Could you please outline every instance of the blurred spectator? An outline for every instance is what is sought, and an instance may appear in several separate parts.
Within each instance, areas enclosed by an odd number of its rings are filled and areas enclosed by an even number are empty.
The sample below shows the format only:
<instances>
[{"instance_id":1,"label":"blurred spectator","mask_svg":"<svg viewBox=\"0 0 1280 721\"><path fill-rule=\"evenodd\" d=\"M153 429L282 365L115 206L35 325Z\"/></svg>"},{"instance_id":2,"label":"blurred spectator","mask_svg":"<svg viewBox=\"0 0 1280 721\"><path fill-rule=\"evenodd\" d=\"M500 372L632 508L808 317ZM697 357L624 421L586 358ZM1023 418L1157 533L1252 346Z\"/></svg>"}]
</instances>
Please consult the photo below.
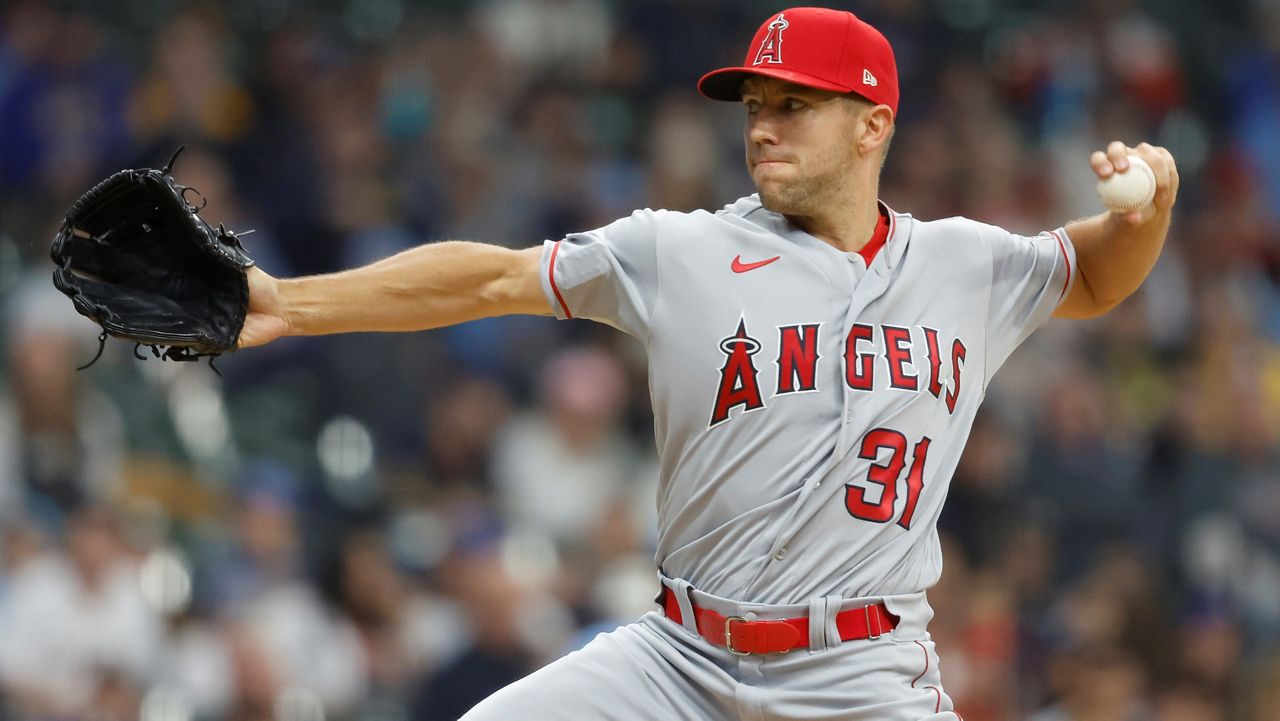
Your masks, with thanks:
<instances>
[{"instance_id":1,"label":"blurred spectator","mask_svg":"<svg viewBox=\"0 0 1280 721\"><path fill-rule=\"evenodd\" d=\"M1234 620L1220 612L1202 612L1188 615L1181 620L1180 638L1176 640L1178 674L1186 678L1188 686L1198 687L1202 702L1235 697L1242 691L1237 673L1242 659L1243 640Z\"/></svg>"},{"instance_id":2,"label":"blurred spectator","mask_svg":"<svg viewBox=\"0 0 1280 721\"><path fill-rule=\"evenodd\" d=\"M296 517L299 490L297 480L289 469L273 463L264 463L250 467L244 474L244 487L239 498L233 544L208 559L208 590L215 606L237 608L273 587L302 581L305 570L303 552Z\"/></svg>"},{"instance_id":3,"label":"blurred spectator","mask_svg":"<svg viewBox=\"0 0 1280 721\"><path fill-rule=\"evenodd\" d=\"M367 686L366 658L354 623L325 602L307 576L300 534L296 520L298 496L296 481L287 470L270 464L256 467L245 479L247 486L242 497L235 546L213 561L209 572L214 602L241 626L243 635L234 647L237 663L266 664L282 690L293 688L312 694L331 712L347 711L358 703Z\"/></svg>"},{"instance_id":4,"label":"blurred spectator","mask_svg":"<svg viewBox=\"0 0 1280 721\"><path fill-rule=\"evenodd\" d=\"M564 639L557 634L563 623L555 603L540 586L542 581L516 574L496 547L486 546L457 557L447 569L452 593L465 613L472 637L471 643L443 667L423 679L412 717L416 721L453 721L493 692L525 675L547 660L550 648L560 646Z\"/></svg>"},{"instance_id":5,"label":"blurred spectator","mask_svg":"<svg viewBox=\"0 0 1280 721\"><path fill-rule=\"evenodd\" d=\"M509 400L497 383L481 378L464 378L447 386L442 397L427 406L427 417L423 425L430 474L443 485L472 486L477 491L491 485L492 442L509 415Z\"/></svg>"},{"instance_id":6,"label":"blurred spectator","mask_svg":"<svg viewBox=\"0 0 1280 721\"><path fill-rule=\"evenodd\" d=\"M168 690L197 718L226 718L232 709L240 681L235 676L235 659L234 626L206 618L202 612L180 614L170 618L159 654L156 688Z\"/></svg>"},{"instance_id":7,"label":"blurred spectator","mask_svg":"<svg viewBox=\"0 0 1280 721\"><path fill-rule=\"evenodd\" d=\"M554 76L581 77L593 71L604 58L612 37L613 29L608 4L599 0L488 0L480 4L478 22L505 60L513 67L523 72Z\"/></svg>"},{"instance_id":8,"label":"blurred spectator","mask_svg":"<svg viewBox=\"0 0 1280 721\"><path fill-rule=\"evenodd\" d=\"M1032 715L1030 721L1146 721L1150 716L1151 710L1143 700L1145 679L1141 668L1136 659L1114 647L1092 644L1065 651L1058 656L1051 671L1054 685L1060 698L1058 702Z\"/></svg>"},{"instance_id":9,"label":"blurred spectator","mask_svg":"<svg viewBox=\"0 0 1280 721\"><path fill-rule=\"evenodd\" d=\"M50 718L81 718L98 713L97 719L135 719L142 694L155 671L162 628L158 614L143 599L137 568L123 546L116 523L110 512L100 507L80 509L68 521L66 550L51 547L13 570L0 613L0 683L21 717Z\"/></svg>"},{"instance_id":10,"label":"blurred spectator","mask_svg":"<svg viewBox=\"0 0 1280 721\"><path fill-rule=\"evenodd\" d=\"M1226 721L1229 717L1223 698L1196 686L1193 682L1184 682L1170 687L1157 694L1155 721Z\"/></svg>"},{"instance_id":11,"label":"blurred spectator","mask_svg":"<svg viewBox=\"0 0 1280 721\"><path fill-rule=\"evenodd\" d=\"M543 374L541 388L542 407L511 421L494 448L498 497L505 516L515 524L549 536L563 549L579 550L588 545L591 532L608 516L612 505L627 499L631 485L642 482L637 476L639 455L618 427L626 392L622 370L614 358L594 348L569 349L549 362Z\"/></svg>"},{"instance_id":12,"label":"blurred spectator","mask_svg":"<svg viewBox=\"0 0 1280 721\"><path fill-rule=\"evenodd\" d=\"M89 377L76 373L75 367L92 358L93 325L75 312L43 273L25 278L10 299L8 319L9 351L8 393L0 395L0 464L6 470L0 474L0 518L25 507L42 522L58 525L64 516L88 503L107 501L119 490L121 469L122 419L113 404L91 384Z\"/></svg>"},{"instance_id":13,"label":"blurred spectator","mask_svg":"<svg viewBox=\"0 0 1280 721\"><path fill-rule=\"evenodd\" d=\"M294 583L268 589L241 609L239 616L246 629L245 653L255 655L261 653L274 678L286 689L294 689L315 697L328 713L341 714L354 708L368 691L368 662L356 628L350 620L324 604L313 587L303 583Z\"/></svg>"},{"instance_id":14,"label":"blurred spectator","mask_svg":"<svg viewBox=\"0 0 1280 721\"><path fill-rule=\"evenodd\" d=\"M132 142L125 121L125 108L131 83L130 74L120 59L112 37L105 36L93 17L83 12L58 13L42 1L23 1L8 5L0 19L0 30L4 31L0 61L6 70L0 90L0 189L39 188L61 201L73 199L124 159Z\"/></svg>"},{"instance_id":15,"label":"blurred spectator","mask_svg":"<svg viewBox=\"0 0 1280 721\"><path fill-rule=\"evenodd\" d=\"M331 575L327 580L340 608L355 624L367 664L365 674L369 680L369 691L361 713L393 714L400 719L408 714L418 679L454 657L468 640L458 610L450 603L414 590L396 567L380 537L372 531L356 531L347 537L339 550Z\"/></svg>"},{"instance_id":16,"label":"blurred spectator","mask_svg":"<svg viewBox=\"0 0 1280 721\"><path fill-rule=\"evenodd\" d=\"M1011 434L994 413L981 412L976 419L960 462L953 476L946 506L938 526L963 545L967 556L984 565L992 564L1008 544L1013 525L1017 522L1014 500L1010 496L1010 488L1020 470L1020 460Z\"/></svg>"},{"instance_id":17,"label":"blurred spectator","mask_svg":"<svg viewBox=\"0 0 1280 721\"><path fill-rule=\"evenodd\" d=\"M1272 717L1280 701L1280 655L1268 659L1257 667L1249 680L1248 694L1243 699L1243 717L1247 721L1261 721Z\"/></svg>"},{"instance_id":18,"label":"blurred spectator","mask_svg":"<svg viewBox=\"0 0 1280 721\"><path fill-rule=\"evenodd\" d=\"M150 72L140 80L131 99L130 117L134 136L138 141L168 140L175 135L188 140L227 144L243 137L252 126L254 108L248 92L232 74L228 55L232 48L225 21L212 6L196 11L189 10L163 24L155 34L149 66Z\"/></svg>"},{"instance_id":19,"label":"blurred spectator","mask_svg":"<svg viewBox=\"0 0 1280 721\"><path fill-rule=\"evenodd\" d=\"M1025 500L1054 521L1056 531L1070 541L1061 546L1057 565L1066 580L1075 577L1092 562L1102 545L1128 537L1132 529L1127 519L1134 517L1134 471L1127 450L1107 429L1108 400L1098 378L1084 369L1075 369L1050 381L1046 409L1032 441Z\"/></svg>"},{"instance_id":20,"label":"blurred spectator","mask_svg":"<svg viewBox=\"0 0 1280 721\"><path fill-rule=\"evenodd\" d=\"M716 156L715 131L706 114L684 93L670 95L655 111L655 120L649 140L649 157L647 165L649 172L648 197L652 207L683 211L690 211L701 208L716 208L724 204L725 199L716 183Z\"/></svg>"},{"instance_id":21,"label":"blurred spectator","mask_svg":"<svg viewBox=\"0 0 1280 721\"><path fill-rule=\"evenodd\" d=\"M1249 166L1252 178L1259 188L1258 201L1272 222L1280 221L1280 159L1274 151L1280 144L1280 128L1275 121L1280 114L1280 8L1273 2L1256 0L1250 4L1252 42L1245 45L1230 59L1227 81L1227 91L1232 113L1232 134Z\"/></svg>"},{"instance_id":22,"label":"blurred spectator","mask_svg":"<svg viewBox=\"0 0 1280 721\"><path fill-rule=\"evenodd\" d=\"M276 709L286 685L277 667L261 644L254 640L252 629L234 624L226 635L230 648L235 694L227 718L233 721L274 721L277 717Z\"/></svg>"}]
</instances>

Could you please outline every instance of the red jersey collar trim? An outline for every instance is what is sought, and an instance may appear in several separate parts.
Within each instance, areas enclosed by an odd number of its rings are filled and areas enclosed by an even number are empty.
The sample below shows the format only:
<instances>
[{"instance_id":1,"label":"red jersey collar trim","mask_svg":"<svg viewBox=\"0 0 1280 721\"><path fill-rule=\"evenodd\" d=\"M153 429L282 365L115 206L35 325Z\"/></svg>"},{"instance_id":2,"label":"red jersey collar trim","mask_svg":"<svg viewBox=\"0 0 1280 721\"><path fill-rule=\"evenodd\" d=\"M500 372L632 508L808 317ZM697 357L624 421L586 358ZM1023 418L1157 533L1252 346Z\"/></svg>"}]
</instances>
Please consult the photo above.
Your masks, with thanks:
<instances>
[{"instance_id":1,"label":"red jersey collar trim","mask_svg":"<svg viewBox=\"0 0 1280 721\"><path fill-rule=\"evenodd\" d=\"M869 268L880 250L885 246L892 232L893 226L893 212L882 202L878 201L877 206L879 213L878 222L871 238L858 252L863 257L867 267Z\"/></svg>"}]
</instances>

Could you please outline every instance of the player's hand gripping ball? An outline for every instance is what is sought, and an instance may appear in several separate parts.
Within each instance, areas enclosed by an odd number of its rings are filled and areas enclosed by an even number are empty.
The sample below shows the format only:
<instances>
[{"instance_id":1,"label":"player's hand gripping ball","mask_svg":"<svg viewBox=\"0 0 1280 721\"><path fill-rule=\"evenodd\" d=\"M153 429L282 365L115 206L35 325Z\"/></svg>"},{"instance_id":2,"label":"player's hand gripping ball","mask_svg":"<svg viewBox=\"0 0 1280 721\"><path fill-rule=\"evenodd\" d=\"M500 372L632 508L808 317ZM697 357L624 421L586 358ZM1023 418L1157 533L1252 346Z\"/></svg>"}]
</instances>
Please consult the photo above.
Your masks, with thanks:
<instances>
[{"instance_id":1,"label":"player's hand gripping ball","mask_svg":"<svg viewBox=\"0 0 1280 721\"><path fill-rule=\"evenodd\" d=\"M1116 213L1128 213L1140 210L1150 204L1154 198L1157 185L1154 172L1147 162L1136 155L1127 155L1129 166L1124 172L1116 172L1098 182L1097 191L1105 207Z\"/></svg>"}]
</instances>

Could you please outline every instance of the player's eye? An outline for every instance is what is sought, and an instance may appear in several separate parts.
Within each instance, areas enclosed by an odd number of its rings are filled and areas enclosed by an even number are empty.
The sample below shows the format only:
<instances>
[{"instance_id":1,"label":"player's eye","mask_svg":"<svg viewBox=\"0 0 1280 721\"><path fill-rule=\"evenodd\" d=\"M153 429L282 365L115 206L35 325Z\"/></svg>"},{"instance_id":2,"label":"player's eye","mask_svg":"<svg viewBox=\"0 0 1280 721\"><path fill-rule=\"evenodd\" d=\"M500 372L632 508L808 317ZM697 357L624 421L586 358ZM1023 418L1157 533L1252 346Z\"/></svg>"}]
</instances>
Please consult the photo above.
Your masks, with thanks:
<instances>
[{"instance_id":1,"label":"player's eye","mask_svg":"<svg viewBox=\"0 0 1280 721\"><path fill-rule=\"evenodd\" d=\"M755 100L744 100L743 104L749 114L754 114L758 111L759 107L759 102Z\"/></svg>"},{"instance_id":2,"label":"player's eye","mask_svg":"<svg viewBox=\"0 0 1280 721\"><path fill-rule=\"evenodd\" d=\"M793 97L786 99L785 106L788 111L796 111L805 107L806 105L803 100Z\"/></svg>"}]
</instances>

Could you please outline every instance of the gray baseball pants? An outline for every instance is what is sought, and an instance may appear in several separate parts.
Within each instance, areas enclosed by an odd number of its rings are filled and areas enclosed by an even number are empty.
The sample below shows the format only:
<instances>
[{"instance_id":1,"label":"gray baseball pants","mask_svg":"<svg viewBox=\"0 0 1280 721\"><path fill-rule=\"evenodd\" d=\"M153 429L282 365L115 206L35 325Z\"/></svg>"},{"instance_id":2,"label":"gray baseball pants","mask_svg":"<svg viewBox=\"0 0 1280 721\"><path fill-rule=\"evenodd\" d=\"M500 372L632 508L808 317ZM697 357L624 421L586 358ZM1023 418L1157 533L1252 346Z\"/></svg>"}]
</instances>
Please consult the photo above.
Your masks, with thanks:
<instances>
[{"instance_id":1,"label":"gray baseball pants","mask_svg":"<svg viewBox=\"0 0 1280 721\"><path fill-rule=\"evenodd\" d=\"M547 721L818 721L959 721L951 700L942 689L936 652L923 626L931 614L920 593L918 600L907 597L883 599L903 619L896 630L875 640L827 641L822 624L811 624L810 648L783 654L737 656L711 644L659 612L648 613L636 622L599 635L585 646L494 694L471 710L461 721ZM833 619L836 611L867 601L815 603L808 608L738 604L694 591L694 601L728 615L765 618L787 618L809 611L812 617ZM920 604L928 614L921 620Z\"/></svg>"}]
</instances>

